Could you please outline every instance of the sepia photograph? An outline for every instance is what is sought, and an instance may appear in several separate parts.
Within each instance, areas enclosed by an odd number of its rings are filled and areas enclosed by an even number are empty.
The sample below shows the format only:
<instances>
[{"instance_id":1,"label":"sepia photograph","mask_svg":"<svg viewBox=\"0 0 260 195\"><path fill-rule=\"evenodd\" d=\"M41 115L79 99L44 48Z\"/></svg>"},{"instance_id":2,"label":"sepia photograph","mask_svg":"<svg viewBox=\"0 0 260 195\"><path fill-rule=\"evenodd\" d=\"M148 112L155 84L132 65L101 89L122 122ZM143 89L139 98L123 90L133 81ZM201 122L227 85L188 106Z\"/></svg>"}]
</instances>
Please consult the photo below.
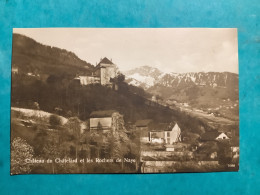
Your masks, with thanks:
<instances>
[{"instance_id":1,"label":"sepia photograph","mask_svg":"<svg viewBox=\"0 0 260 195\"><path fill-rule=\"evenodd\" d=\"M238 41L236 28L14 28L12 40L11 121L11 137L10 141L11 157L10 175L27 174L77 174L100 173L125 173L130 174L165 173L226 172L239 171L239 98Z\"/></svg>"}]
</instances>

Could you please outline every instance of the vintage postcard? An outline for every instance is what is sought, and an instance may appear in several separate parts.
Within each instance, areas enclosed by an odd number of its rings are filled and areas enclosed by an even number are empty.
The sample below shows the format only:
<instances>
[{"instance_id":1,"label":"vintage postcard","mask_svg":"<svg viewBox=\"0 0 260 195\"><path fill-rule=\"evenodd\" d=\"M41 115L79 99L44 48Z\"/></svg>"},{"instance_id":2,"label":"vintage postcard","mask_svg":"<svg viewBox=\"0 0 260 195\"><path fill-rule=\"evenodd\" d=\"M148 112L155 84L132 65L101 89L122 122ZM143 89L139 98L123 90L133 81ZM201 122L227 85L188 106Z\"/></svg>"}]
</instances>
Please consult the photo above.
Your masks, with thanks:
<instances>
[{"instance_id":1,"label":"vintage postcard","mask_svg":"<svg viewBox=\"0 0 260 195\"><path fill-rule=\"evenodd\" d=\"M237 29L233 28L17 28L13 30L11 105L11 175L24 174L125 173L157 173L239 171L239 117L238 50Z\"/></svg>"}]
</instances>

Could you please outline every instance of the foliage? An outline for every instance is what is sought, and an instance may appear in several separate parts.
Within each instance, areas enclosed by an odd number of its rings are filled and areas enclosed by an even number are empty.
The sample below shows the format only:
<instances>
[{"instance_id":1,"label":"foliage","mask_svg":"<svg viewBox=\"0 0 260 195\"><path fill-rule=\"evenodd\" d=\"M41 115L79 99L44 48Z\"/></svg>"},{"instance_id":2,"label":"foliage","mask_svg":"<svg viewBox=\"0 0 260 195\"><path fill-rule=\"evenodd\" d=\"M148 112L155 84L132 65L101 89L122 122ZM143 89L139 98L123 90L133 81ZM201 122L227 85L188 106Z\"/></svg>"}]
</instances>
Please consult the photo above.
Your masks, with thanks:
<instances>
[{"instance_id":1,"label":"foliage","mask_svg":"<svg viewBox=\"0 0 260 195\"><path fill-rule=\"evenodd\" d=\"M31 160L33 157L34 152L32 146L31 146L24 140L19 137L16 138L15 137L11 144L11 174L17 174L30 173L31 169L31 165L24 160L29 159Z\"/></svg>"},{"instance_id":2,"label":"foliage","mask_svg":"<svg viewBox=\"0 0 260 195\"><path fill-rule=\"evenodd\" d=\"M230 145L228 141L221 141L218 143L219 149L218 154L219 162L220 164L225 165L226 165L231 162L232 158Z\"/></svg>"},{"instance_id":3,"label":"foliage","mask_svg":"<svg viewBox=\"0 0 260 195\"><path fill-rule=\"evenodd\" d=\"M49 122L51 126L56 127L61 125L61 118L59 116L55 115L51 115L49 119Z\"/></svg>"}]
</instances>

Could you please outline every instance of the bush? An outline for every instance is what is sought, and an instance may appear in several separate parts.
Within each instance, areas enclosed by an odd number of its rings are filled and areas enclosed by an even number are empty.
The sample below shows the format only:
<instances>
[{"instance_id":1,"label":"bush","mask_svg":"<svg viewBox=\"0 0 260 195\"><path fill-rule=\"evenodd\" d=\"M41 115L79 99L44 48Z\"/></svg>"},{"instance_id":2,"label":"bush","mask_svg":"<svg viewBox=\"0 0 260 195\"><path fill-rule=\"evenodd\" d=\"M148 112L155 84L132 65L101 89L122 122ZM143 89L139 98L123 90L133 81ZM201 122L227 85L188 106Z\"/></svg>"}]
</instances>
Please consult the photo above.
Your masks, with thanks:
<instances>
[{"instance_id":1,"label":"bush","mask_svg":"<svg viewBox=\"0 0 260 195\"><path fill-rule=\"evenodd\" d=\"M61 118L59 116L55 115L51 115L49 119L49 122L51 126L56 127L61 125Z\"/></svg>"}]
</instances>

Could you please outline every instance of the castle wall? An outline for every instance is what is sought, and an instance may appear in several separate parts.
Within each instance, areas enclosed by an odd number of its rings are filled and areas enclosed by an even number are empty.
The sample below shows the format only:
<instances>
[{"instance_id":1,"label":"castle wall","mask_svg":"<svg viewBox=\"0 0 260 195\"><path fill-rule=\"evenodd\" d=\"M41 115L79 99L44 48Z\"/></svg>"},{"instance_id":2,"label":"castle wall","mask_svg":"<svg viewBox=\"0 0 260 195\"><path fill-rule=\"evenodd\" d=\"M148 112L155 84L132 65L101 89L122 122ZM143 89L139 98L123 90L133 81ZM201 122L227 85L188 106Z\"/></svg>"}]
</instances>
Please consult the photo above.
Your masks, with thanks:
<instances>
[{"instance_id":1,"label":"castle wall","mask_svg":"<svg viewBox=\"0 0 260 195\"><path fill-rule=\"evenodd\" d=\"M115 65L103 65L103 63L100 71L101 86L102 85L106 85L111 83L110 80L110 78L114 78L116 75L116 70Z\"/></svg>"}]
</instances>

